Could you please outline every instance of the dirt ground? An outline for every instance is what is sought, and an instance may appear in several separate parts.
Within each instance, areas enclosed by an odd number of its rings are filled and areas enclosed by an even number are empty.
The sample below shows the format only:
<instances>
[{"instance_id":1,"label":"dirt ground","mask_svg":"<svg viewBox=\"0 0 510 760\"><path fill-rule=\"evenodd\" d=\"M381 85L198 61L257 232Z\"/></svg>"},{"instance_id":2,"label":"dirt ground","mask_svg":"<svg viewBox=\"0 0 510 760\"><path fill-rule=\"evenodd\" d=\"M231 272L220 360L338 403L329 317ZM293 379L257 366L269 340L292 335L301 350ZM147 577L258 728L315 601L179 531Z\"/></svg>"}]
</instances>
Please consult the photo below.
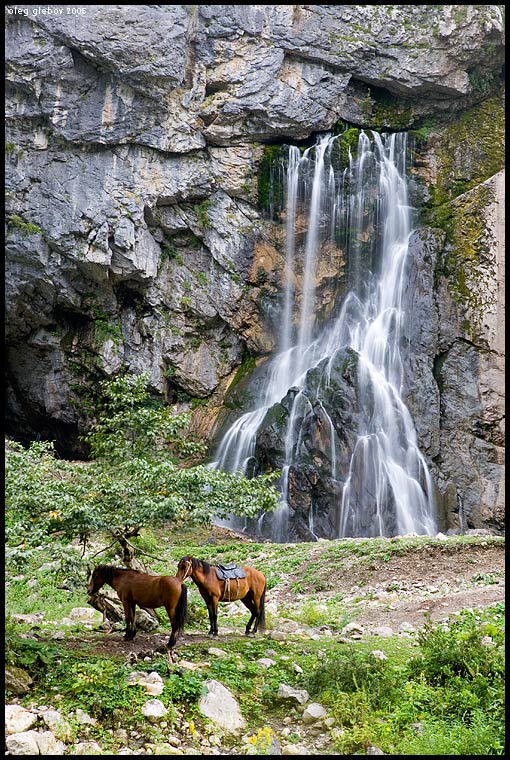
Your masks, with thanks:
<instances>
[{"instance_id":1,"label":"dirt ground","mask_svg":"<svg viewBox=\"0 0 510 760\"><path fill-rule=\"evenodd\" d=\"M390 626L396 633L403 622L421 628L429 617L436 623L463 609L485 607L505 600L505 543L453 544L446 541L442 544L430 545L402 556L392 555L388 561L374 560L369 563L354 556L335 578L334 593L345 595L342 604L347 612L368 631L379 626ZM70 646L83 646L85 639L97 654L131 656L133 660L149 656L159 649L166 651L167 634L139 632L134 641L124 642L122 631L116 630L110 633L96 631L87 634L81 642L78 638L68 642ZM175 656L179 659L179 649L192 642L219 643L243 638L243 626L237 621L235 625L240 630L234 633L219 605L219 636L213 642L207 636L207 632L185 631L178 641ZM306 601L306 594L297 594L291 590L293 584L303 578L303 565L294 574L289 575L285 582L267 592L266 602L287 607ZM319 543L310 553L310 561L319 559L325 545ZM324 565L324 580L331 579L330 568ZM317 596L327 599L331 592L326 590Z\"/></svg>"}]
</instances>

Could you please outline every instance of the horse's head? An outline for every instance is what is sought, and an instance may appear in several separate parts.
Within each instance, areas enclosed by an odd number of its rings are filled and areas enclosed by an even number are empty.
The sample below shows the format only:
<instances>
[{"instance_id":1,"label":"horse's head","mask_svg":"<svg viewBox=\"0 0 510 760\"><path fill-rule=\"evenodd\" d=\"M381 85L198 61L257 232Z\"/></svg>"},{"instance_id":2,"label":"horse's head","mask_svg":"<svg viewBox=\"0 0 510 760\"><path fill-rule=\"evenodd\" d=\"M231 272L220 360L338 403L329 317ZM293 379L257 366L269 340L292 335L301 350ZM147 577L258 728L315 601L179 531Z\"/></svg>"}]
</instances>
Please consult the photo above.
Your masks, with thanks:
<instances>
[{"instance_id":1,"label":"horse's head","mask_svg":"<svg viewBox=\"0 0 510 760\"><path fill-rule=\"evenodd\" d=\"M100 568L96 567L90 576L87 588L87 592L88 596L92 596L103 586L104 582L101 573Z\"/></svg>"},{"instance_id":2,"label":"horse's head","mask_svg":"<svg viewBox=\"0 0 510 760\"><path fill-rule=\"evenodd\" d=\"M193 556L185 556L178 562L176 577L183 583L187 578L192 576L193 570Z\"/></svg>"}]
</instances>

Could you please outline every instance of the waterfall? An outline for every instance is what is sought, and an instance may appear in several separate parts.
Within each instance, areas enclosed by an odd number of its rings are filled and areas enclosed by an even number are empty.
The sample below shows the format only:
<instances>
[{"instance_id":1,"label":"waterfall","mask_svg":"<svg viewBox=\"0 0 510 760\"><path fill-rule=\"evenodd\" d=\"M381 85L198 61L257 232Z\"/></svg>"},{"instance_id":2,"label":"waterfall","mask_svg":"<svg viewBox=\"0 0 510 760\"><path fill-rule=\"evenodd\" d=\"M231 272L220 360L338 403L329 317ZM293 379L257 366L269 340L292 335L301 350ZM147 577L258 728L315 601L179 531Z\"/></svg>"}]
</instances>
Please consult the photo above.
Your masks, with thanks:
<instances>
[{"instance_id":1,"label":"waterfall","mask_svg":"<svg viewBox=\"0 0 510 760\"><path fill-rule=\"evenodd\" d=\"M339 136L326 135L302 153L290 146L285 175L285 263L283 303L278 353L270 360L264 387L253 410L242 415L224 435L212 466L232 471L247 470L250 463L256 465L258 439L273 405L280 403L289 411L281 447L281 503L275 515L260 517L257 529L275 541L290 540L290 524L297 511L297 495L310 539L318 538L319 524L325 537L402 535L410 532L433 535L436 531L433 483L425 460L420 451L411 415L402 398L404 376L401 350L406 261L408 257L412 215L408 199L406 172L406 134L384 134L360 132L356 154L343 159ZM324 325L317 320L317 280L321 263L329 255L343 253L346 267L342 293L335 312ZM338 393L338 383L351 382L346 366L356 361L355 385L346 387L345 398ZM299 492L299 469L313 472L313 479ZM355 426L346 434L346 418ZM348 395L352 408L345 412Z\"/></svg>"}]
</instances>

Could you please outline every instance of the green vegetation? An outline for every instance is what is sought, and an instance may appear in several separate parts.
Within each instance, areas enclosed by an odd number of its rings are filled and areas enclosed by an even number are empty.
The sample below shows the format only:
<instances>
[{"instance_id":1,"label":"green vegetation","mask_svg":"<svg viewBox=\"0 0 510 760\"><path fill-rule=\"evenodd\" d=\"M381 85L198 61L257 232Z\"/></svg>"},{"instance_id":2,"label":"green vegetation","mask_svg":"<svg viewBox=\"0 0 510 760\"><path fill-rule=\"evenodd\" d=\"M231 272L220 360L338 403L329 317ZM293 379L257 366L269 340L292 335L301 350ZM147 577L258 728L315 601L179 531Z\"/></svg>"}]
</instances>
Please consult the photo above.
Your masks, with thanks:
<instances>
[{"instance_id":1,"label":"green vegetation","mask_svg":"<svg viewBox=\"0 0 510 760\"><path fill-rule=\"evenodd\" d=\"M25 222L20 216L16 215L12 215L8 220L8 227L16 229L21 233L22 237L26 237L30 235L37 234L42 235L42 229L33 223Z\"/></svg>"},{"instance_id":2,"label":"green vegetation","mask_svg":"<svg viewBox=\"0 0 510 760\"><path fill-rule=\"evenodd\" d=\"M260 510L274 509L279 494L270 486L272 476L248 480L240 475L211 470L202 465L183 467L179 462L203 454L204 446L185 433L189 418L188 414L173 414L171 409L153 401L147 393L147 376L128 376L101 383L94 422L85 438L93 458L92 462L72 463L57 460L52 443L35 442L27 449L13 443L6 456L6 554L11 565L26 560L38 545L52 543L57 535L68 541L78 538L85 548L95 534L108 531L114 539L135 535L144 525L183 520L198 524L208 524L214 515L236 513L256 516ZM75 552L69 551L69 556L76 560Z\"/></svg>"},{"instance_id":3,"label":"green vegetation","mask_svg":"<svg viewBox=\"0 0 510 760\"><path fill-rule=\"evenodd\" d=\"M254 370L256 366L256 361L255 357L251 356L247 356L239 366L233 379L228 389L231 390L242 380L250 375Z\"/></svg>"},{"instance_id":4,"label":"green vegetation","mask_svg":"<svg viewBox=\"0 0 510 760\"><path fill-rule=\"evenodd\" d=\"M16 143L8 140L5 144L5 151L6 155L10 157L14 157L18 159L22 159L25 154L25 150Z\"/></svg>"},{"instance_id":5,"label":"green vegetation","mask_svg":"<svg viewBox=\"0 0 510 760\"><path fill-rule=\"evenodd\" d=\"M343 169L348 163L349 150L353 157L356 157L359 138L361 129L357 127L353 127L343 120L339 119L334 126L333 132L338 136L337 144L338 150L339 169Z\"/></svg>"},{"instance_id":6,"label":"green vegetation","mask_svg":"<svg viewBox=\"0 0 510 760\"><path fill-rule=\"evenodd\" d=\"M250 723L250 746L265 755L278 726L288 715L294 719L294 740L299 742L302 729L299 709L275 698L280 683L309 691L310 699L324 705L333 723L323 731L328 740L327 754L365 754L368 746L376 746L387 754L404 755L441 754L504 755L504 604L500 603L481 611L465 611L445 624L434 626L429 619L415 637L383 639L367 636L344 644L337 636L314 638L301 634L289 634L284 641L242 637L247 611L239 601L240 617L230 618L230 625L239 629L239 636L221 636L214 645L224 650L224 658L214 657L208 652L211 642L205 637L208 621L206 608L196 589L190 586L187 630L205 634L178 646L178 662L172 663L164 653L129 665L121 655L96 655L96 647L106 634L85 629L77 623L66 628L66 643L51 638L60 620L75 606L84 606L85 559L58 534L27 552L17 566L7 561L6 614L6 663L28 668L35 683L29 694L20 699L21 705L46 704L57 691L60 696L58 706L69 725L66 733L74 740L84 732L71 715L79 706L98 721L87 737L99 741L104 750L116 751L120 745L110 732L121 725L141 731L147 740L164 741L165 730L182 731L183 718L194 736L207 733L207 722L196 709L205 679L216 678L233 693ZM349 539L327 542L317 557L318 543L284 545L246 542L215 543L208 528L171 522L157 528L148 526L132 539L139 552L151 556L151 569L159 573L174 573L179 558L188 553L212 562L247 562L265 572L270 590L292 578L303 578L303 589L295 591L286 608L279 608L278 615L318 631L324 624L337 633L350 619L348 608L333 588L326 596L315 597L319 575L330 577L330 567L351 568L358 562L368 568L382 558L446 549L444 541L426 537L402 539ZM149 696L140 685L127 685L127 676L133 671L157 672L163 678L164 690L158 697L169 711L165 719L168 728L149 727L140 710ZM452 552L466 545L505 543L503 538L455 536L447 541ZM45 612L34 640L29 625L11 622L13 613ZM58 559L57 543L73 552L82 569L74 572L72 563ZM116 562L116 547L109 547L100 561ZM256 660L270 656L274 663L266 670ZM235 747L235 738L225 738L223 745ZM273 614L267 610L268 628L273 628ZM225 613L220 607L220 626L225 623ZM157 630L166 635L168 627L164 624ZM179 657L191 665L180 667ZM372 653L383 650L384 658Z\"/></svg>"},{"instance_id":7,"label":"green vegetation","mask_svg":"<svg viewBox=\"0 0 510 760\"><path fill-rule=\"evenodd\" d=\"M178 256L175 245L172 241L167 238L165 238L161 244L161 261L172 260L177 260ZM181 261L177 263L182 263Z\"/></svg>"},{"instance_id":8,"label":"green vegetation","mask_svg":"<svg viewBox=\"0 0 510 760\"><path fill-rule=\"evenodd\" d=\"M489 290L480 288L480 278L493 278L490 250L492 243L486 224L487 209L494 200L494 193L489 186L481 184L469 192L432 210L428 216L429 224L441 228L446 234L446 244L442 257L437 258L435 277L442 275L448 278L454 300L470 309L470 322L465 324L466 332L471 339L475 339L483 327L484 312L494 305L487 301Z\"/></svg>"},{"instance_id":9,"label":"green vegetation","mask_svg":"<svg viewBox=\"0 0 510 760\"><path fill-rule=\"evenodd\" d=\"M195 277L201 286L206 287L208 283L207 276L203 271L199 271L195 273Z\"/></svg>"},{"instance_id":10,"label":"green vegetation","mask_svg":"<svg viewBox=\"0 0 510 760\"><path fill-rule=\"evenodd\" d=\"M502 97L500 95L486 99L446 125L424 125L415 132L417 154L425 147L434 159L435 172L434 181L428 188L429 199L422 209L421 220L423 225L440 229L446 234L443 255L437 257L435 274L436 282L442 277L446 278L455 300L464 307L466 316L464 328L468 337L476 341L480 333L485 312L495 304L489 302L491 288L480 288L480 282L493 280L493 254L490 249L493 243L487 229L487 210L494 200L493 188L483 183L504 168L504 140L505 120ZM433 145L426 142L431 131L435 132Z\"/></svg>"},{"instance_id":11,"label":"green vegetation","mask_svg":"<svg viewBox=\"0 0 510 760\"><path fill-rule=\"evenodd\" d=\"M202 229L206 230L211 228L211 224L208 213L211 202L209 198L200 203L195 206L195 211L197 218L197 223Z\"/></svg>"},{"instance_id":12,"label":"green vegetation","mask_svg":"<svg viewBox=\"0 0 510 760\"><path fill-rule=\"evenodd\" d=\"M108 340L112 340L117 347L122 343L123 337L121 323L115 320L107 314L98 306L96 304L92 307L94 330L94 342L99 348Z\"/></svg>"},{"instance_id":13,"label":"green vegetation","mask_svg":"<svg viewBox=\"0 0 510 760\"><path fill-rule=\"evenodd\" d=\"M505 164L504 146L505 142L505 114L502 96L497 96L485 100L481 103L465 112L447 126L443 126L440 131L440 138L434 146L434 151L437 155L438 175L430 189L431 199L427 207L436 208L475 187L502 169Z\"/></svg>"},{"instance_id":14,"label":"green vegetation","mask_svg":"<svg viewBox=\"0 0 510 760\"><path fill-rule=\"evenodd\" d=\"M386 754L406 755L451 754L479 755L504 754L504 637L503 606L493 609L492 616L486 622L471 612L467 612L448 626L433 626L429 621L418 635L419 650L409 655L409 659L391 656L382 660L352 643L339 652L332 652L316 666L309 677L307 686L312 696L330 709L342 731L338 733L334 745L339 754L358 754L371 744L379 747Z\"/></svg>"},{"instance_id":15,"label":"green vegetation","mask_svg":"<svg viewBox=\"0 0 510 760\"><path fill-rule=\"evenodd\" d=\"M370 92L373 99L370 115L371 125L376 129L387 127L398 130L406 129L412 126L414 117L411 106L406 102L405 98L397 98L387 91L381 88L373 88Z\"/></svg>"},{"instance_id":16,"label":"green vegetation","mask_svg":"<svg viewBox=\"0 0 510 760\"><path fill-rule=\"evenodd\" d=\"M349 151L355 159L357 153L357 149L360 132L359 128L350 127L340 134L339 142L341 150L342 162L344 166L348 165Z\"/></svg>"}]
</instances>

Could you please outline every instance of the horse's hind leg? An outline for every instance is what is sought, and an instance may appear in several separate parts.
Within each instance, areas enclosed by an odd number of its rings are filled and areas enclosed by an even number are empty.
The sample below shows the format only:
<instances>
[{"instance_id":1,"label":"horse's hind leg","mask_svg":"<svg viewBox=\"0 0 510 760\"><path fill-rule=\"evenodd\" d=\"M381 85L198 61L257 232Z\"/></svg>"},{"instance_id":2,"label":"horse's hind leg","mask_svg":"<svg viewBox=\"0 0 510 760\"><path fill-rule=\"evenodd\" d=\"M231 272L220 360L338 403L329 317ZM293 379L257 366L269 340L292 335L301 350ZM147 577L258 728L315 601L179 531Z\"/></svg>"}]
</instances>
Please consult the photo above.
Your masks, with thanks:
<instances>
[{"instance_id":1,"label":"horse's hind leg","mask_svg":"<svg viewBox=\"0 0 510 760\"><path fill-rule=\"evenodd\" d=\"M263 590L258 599L255 600L254 603L256 611L256 616L255 625L253 631L254 635L258 630L260 626L261 631L265 630L266 623L265 618L265 585Z\"/></svg>"},{"instance_id":2,"label":"horse's hind leg","mask_svg":"<svg viewBox=\"0 0 510 760\"><path fill-rule=\"evenodd\" d=\"M254 621L254 625L252 633L254 635L257 633L258 629L259 622L260 616L260 606L258 606L255 602L254 604L254 611L253 615Z\"/></svg>"},{"instance_id":3,"label":"horse's hind leg","mask_svg":"<svg viewBox=\"0 0 510 760\"><path fill-rule=\"evenodd\" d=\"M209 617L210 624L210 628L208 634L209 637L213 637L218 635L217 614L217 603L212 599L207 605Z\"/></svg>"},{"instance_id":4,"label":"horse's hind leg","mask_svg":"<svg viewBox=\"0 0 510 760\"><path fill-rule=\"evenodd\" d=\"M171 625L171 634L167 646L168 649L173 649L175 646L177 640L177 636L179 628L176 617L176 612L175 607L166 606L165 608Z\"/></svg>"},{"instance_id":5,"label":"horse's hind leg","mask_svg":"<svg viewBox=\"0 0 510 760\"><path fill-rule=\"evenodd\" d=\"M245 633L246 636L250 635L252 623L257 620L257 609L251 593L250 591L242 600L243 604L248 608L251 614L250 618L246 626ZM256 631L256 625L253 632L254 634Z\"/></svg>"}]
</instances>

